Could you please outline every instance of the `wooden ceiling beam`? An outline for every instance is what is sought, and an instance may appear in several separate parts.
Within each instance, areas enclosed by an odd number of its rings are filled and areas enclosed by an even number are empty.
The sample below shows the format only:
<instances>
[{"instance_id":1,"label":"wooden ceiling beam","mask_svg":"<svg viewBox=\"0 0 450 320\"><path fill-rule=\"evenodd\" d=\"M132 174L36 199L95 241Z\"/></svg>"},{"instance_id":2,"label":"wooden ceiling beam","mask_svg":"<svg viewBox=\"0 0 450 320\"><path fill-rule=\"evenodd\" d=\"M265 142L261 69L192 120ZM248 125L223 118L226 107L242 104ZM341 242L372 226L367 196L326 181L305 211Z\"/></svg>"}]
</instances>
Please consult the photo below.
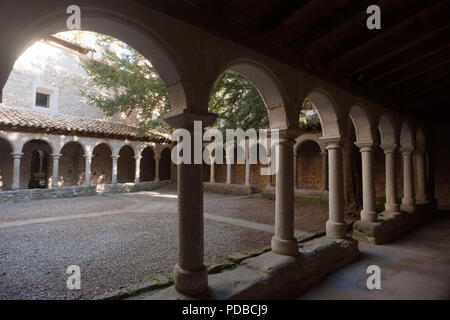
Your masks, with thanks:
<instances>
[{"instance_id":1,"label":"wooden ceiling beam","mask_svg":"<svg viewBox=\"0 0 450 320\"><path fill-rule=\"evenodd\" d=\"M450 10L450 2L446 0L442 0L437 2L430 6L418 11L414 14L405 19L393 24L391 28L382 26L381 33L371 38L360 45L352 48L346 52L333 58L330 62L330 67L334 70L345 73L355 65L359 66L363 65L369 61L396 49L400 46L405 46L421 37L433 32L436 29L448 24L448 13ZM424 0L422 6L430 5Z\"/></svg>"},{"instance_id":2,"label":"wooden ceiling beam","mask_svg":"<svg viewBox=\"0 0 450 320\"><path fill-rule=\"evenodd\" d=\"M412 48L422 46L422 48L427 47L427 43L432 43L430 42L436 41L436 36L439 36L439 41L442 42L442 33L450 29L450 23L440 28L436 29L429 33L396 49L385 54L377 58L367 61L367 63L361 66L357 67L349 72L350 76L357 75L355 74L361 73L385 61L393 58L400 54L405 52ZM423 53L423 56L419 56L418 60L419 59L427 54ZM432 41L426 41L430 39ZM427 50L426 48L423 50Z\"/></svg>"}]
</instances>

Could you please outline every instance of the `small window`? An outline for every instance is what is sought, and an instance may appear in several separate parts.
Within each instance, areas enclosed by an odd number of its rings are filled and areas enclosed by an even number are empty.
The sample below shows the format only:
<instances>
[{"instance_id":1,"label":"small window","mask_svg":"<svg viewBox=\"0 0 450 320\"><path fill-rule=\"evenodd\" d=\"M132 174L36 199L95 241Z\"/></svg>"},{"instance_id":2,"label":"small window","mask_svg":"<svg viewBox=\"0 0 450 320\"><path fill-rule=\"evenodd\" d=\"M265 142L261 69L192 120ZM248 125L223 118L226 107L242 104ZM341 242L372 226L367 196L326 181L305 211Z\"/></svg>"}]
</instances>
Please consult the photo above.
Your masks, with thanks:
<instances>
[{"instance_id":1,"label":"small window","mask_svg":"<svg viewBox=\"0 0 450 320\"><path fill-rule=\"evenodd\" d=\"M49 108L50 95L41 93L36 93L36 106L42 107Z\"/></svg>"}]
</instances>

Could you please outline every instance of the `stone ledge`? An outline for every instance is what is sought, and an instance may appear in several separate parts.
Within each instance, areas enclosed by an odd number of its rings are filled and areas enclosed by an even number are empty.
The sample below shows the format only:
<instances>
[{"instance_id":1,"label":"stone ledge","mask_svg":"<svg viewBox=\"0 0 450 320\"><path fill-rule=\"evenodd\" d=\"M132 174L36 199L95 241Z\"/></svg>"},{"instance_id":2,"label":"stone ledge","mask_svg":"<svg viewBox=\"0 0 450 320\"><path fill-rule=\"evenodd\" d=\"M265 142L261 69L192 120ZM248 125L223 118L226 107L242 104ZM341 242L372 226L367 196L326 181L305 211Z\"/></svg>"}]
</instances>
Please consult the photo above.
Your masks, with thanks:
<instances>
[{"instance_id":1,"label":"stone ledge","mask_svg":"<svg viewBox=\"0 0 450 320\"><path fill-rule=\"evenodd\" d=\"M385 243L403 234L415 226L418 225L431 216L434 212L432 204L429 204L418 204L413 212L409 213L401 212L403 213L395 213L383 212L378 215L378 221L372 223L368 222L364 222L360 220L354 223L353 228L353 239L371 244L380 244Z\"/></svg>"},{"instance_id":2,"label":"stone ledge","mask_svg":"<svg viewBox=\"0 0 450 320\"><path fill-rule=\"evenodd\" d=\"M62 187L46 189L28 189L12 191L4 191L0 192L0 203L13 203L37 200L67 198L89 196L116 193L124 193L154 190L167 185L171 183L171 181L167 180L166 181L154 182L124 183L113 185L89 186L78 186Z\"/></svg>"},{"instance_id":3,"label":"stone ledge","mask_svg":"<svg viewBox=\"0 0 450 320\"><path fill-rule=\"evenodd\" d=\"M277 299L290 298L299 294L331 272L354 261L359 256L358 243L352 239L338 240L322 237L300 244L300 255L296 257L283 256L268 252L253 258L249 258L233 270L209 276L209 293L194 297L188 297L177 292L173 286L163 290L150 296L143 297L144 299L161 300L210 299ZM134 298L139 299L139 295Z\"/></svg>"},{"instance_id":4,"label":"stone ledge","mask_svg":"<svg viewBox=\"0 0 450 320\"><path fill-rule=\"evenodd\" d=\"M169 185L171 181L169 179L164 181L160 181L158 182L152 181L133 183L126 183L108 184L100 186L97 186L97 193L101 195L101 194L122 193L127 193L143 191L151 191L161 187Z\"/></svg>"},{"instance_id":5,"label":"stone ledge","mask_svg":"<svg viewBox=\"0 0 450 320\"><path fill-rule=\"evenodd\" d=\"M255 193L256 191L256 187L254 186L248 186L237 184L215 183L207 182L203 182L204 191L209 192L222 194L233 195L251 195Z\"/></svg>"}]
</instances>

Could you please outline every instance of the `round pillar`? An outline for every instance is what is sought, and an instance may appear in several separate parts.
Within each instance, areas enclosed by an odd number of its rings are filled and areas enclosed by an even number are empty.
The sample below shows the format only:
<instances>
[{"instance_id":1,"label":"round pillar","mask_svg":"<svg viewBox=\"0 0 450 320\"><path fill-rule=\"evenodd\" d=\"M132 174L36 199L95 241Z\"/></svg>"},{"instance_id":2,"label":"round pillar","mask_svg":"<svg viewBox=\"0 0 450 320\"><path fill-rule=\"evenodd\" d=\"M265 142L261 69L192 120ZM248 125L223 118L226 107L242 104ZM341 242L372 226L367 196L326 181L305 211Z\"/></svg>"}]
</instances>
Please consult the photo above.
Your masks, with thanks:
<instances>
[{"instance_id":1,"label":"round pillar","mask_svg":"<svg viewBox=\"0 0 450 320\"><path fill-rule=\"evenodd\" d=\"M342 152L339 139L323 139L326 144L326 148L328 151L328 162L329 168L328 172L329 178L329 218L326 224L326 236L332 238L345 238L347 227L344 218L344 192L343 173Z\"/></svg>"},{"instance_id":2,"label":"round pillar","mask_svg":"<svg viewBox=\"0 0 450 320\"><path fill-rule=\"evenodd\" d=\"M294 138L299 135L292 137L288 136L284 137L282 134L277 149L277 153L278 171L276 175L275 219L275 234L272 239L271 243L273 252L279 254L284 255L295 256L299 254L298 242L294 235L294 186L292 177L293 171L293 146L295 142Z\"/></svg>"}]
</instances>

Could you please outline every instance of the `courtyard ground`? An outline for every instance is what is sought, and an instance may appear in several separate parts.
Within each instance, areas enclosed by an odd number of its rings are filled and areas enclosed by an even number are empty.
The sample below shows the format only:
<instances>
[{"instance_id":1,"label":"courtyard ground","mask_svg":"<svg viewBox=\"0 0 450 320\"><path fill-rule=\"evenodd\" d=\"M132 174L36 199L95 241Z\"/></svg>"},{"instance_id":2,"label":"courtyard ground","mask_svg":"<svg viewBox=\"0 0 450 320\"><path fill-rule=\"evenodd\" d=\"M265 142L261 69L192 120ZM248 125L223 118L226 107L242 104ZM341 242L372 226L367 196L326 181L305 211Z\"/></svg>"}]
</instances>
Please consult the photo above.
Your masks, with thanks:
<instances>
[{"instance_id":1,"label":"courtyard ground","mask_svg":"<svg viewBox=\"0 0 450 320\"><path fill-rule=\"evenodd\" d=\"M173 185L156 191L77 198L34 201L22 203L0 205L0 299L86 299L153 278L170 275L176 262L177 232L177 208L176 189ZM247 252L269 245L273 234L274 212L274 201L251 196L242 197L205 193L204 198L205 226L205 263L209 265L225 261L230 252ZM295 225L297 236L300 231L316 232L323 231L328 215L327 204L295 203ZM67 290L65 269L70 265L78 265L81 269L81 290Z\"/></svg>"}]
</instances>

